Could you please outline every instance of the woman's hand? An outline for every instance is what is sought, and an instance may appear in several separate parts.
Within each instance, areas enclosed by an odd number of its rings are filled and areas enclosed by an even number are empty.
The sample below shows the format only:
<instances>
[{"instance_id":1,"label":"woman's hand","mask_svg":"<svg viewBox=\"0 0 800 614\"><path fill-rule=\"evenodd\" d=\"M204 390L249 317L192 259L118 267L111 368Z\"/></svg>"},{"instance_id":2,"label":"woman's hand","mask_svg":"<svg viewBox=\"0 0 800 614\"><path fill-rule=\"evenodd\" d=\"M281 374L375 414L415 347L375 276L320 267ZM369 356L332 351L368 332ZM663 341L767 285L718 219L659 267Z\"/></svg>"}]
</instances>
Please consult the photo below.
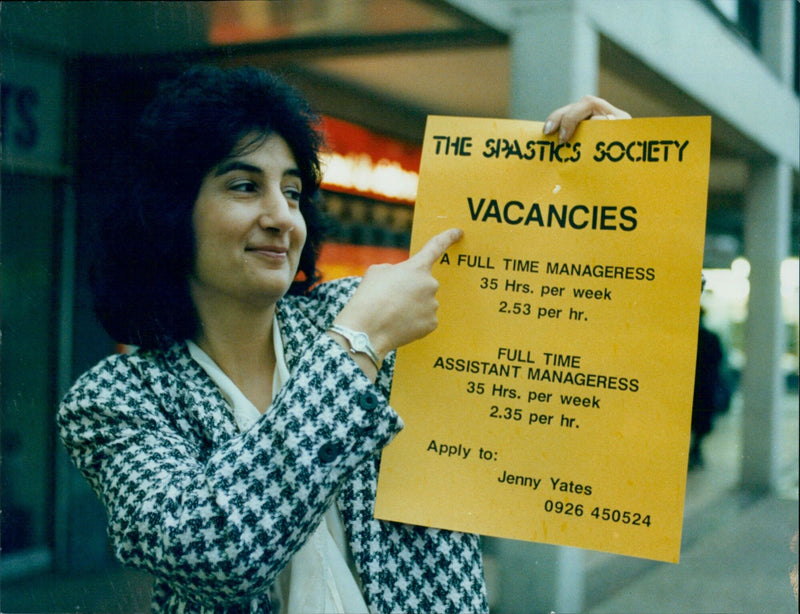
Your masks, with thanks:
<instances>
[{"instance_id":1,"label":"woman's hand","mask_svg":"<svg viewBox=\"0 0 800 614\"><path fill-rule=\"evenodd\" d=\"M383 264L369 267L354 295L335 320L336 324L368 333L378 356L382 359L388 352L425 336L434 330L438 324L437 315L438 303L435 296L440 283L431 274L432 267L450 246L460 239L463 234L461 230L450 229L431 238L418 253L401 263L395 265Z\"/></svg>"},{"instance_id":2,"label":"woman's hand","mask_svg":"<svg viewBox=\"0 0 800 614\"><path fill-rule=\"evenodd\" d=\"M563 143L569 140L573 135L579 123L586 119L631 119L630 114L614 106L604 99L588 95L582 98L577 102L562 107L552 112L545 121L543 131L545 135L558 134L559 141Z\"/></svg>"}]
</instances>

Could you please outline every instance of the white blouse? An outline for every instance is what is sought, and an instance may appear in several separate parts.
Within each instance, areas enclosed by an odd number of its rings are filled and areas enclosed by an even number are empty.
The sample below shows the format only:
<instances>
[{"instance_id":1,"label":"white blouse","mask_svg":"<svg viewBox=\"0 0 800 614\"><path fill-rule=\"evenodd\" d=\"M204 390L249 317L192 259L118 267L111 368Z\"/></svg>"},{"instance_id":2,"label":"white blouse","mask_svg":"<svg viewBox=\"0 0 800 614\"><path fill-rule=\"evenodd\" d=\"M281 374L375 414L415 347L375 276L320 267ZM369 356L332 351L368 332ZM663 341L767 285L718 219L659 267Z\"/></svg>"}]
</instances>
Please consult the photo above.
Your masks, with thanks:
<instances>
[{"instance_id":1,"label":"white blouse","mask_svg":"<svg viewBox=\"0 0 800 614\"><path fill-rule=\"evenodd\" d=\"M335 502L326 512L321 523L279 575L271 592L280 602L280 614L369 614L347 543L342 519ZM189 340L188 345L191 356L208 374L218 387L230 407L235 421L240 432L245 432L260 418L261 413L214 361L195 343ZM275 353L277 361L273 381L273 399L289 376L278 326L276 319L273 323Z\"/></svg>"}]
</instances>

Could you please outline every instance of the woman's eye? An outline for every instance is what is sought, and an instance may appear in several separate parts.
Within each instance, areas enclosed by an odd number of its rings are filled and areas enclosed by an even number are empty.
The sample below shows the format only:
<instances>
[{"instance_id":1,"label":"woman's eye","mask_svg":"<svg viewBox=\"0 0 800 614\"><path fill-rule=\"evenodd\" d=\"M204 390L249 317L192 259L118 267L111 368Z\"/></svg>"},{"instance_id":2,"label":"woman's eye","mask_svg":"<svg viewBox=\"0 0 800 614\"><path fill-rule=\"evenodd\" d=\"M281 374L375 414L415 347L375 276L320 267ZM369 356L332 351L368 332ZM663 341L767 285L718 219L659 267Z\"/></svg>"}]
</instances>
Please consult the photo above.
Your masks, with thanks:
<instances>
[{"instance_id":1,"label":"woman's eye","mask_svg":"<svg viewBox=\"0 0 800 614\"><path fill-rule=\"evenodd\" d=\"M287 199L290 200L299 202L301 197L301 191L299 188L291 187L284 188L284 193Z\"/></svg>"},{"instance_id":2,"label":"woman's eye","mask_svg":"<svg viewBox=\"0 0 800 614\"><path fill-rule=\"evenodd\" d=\"M232 182L229 186L229 189L236 192L241 192L248 193L256 191L257 187L252 181L242 180Z\"/></svg>"}]
</instances>

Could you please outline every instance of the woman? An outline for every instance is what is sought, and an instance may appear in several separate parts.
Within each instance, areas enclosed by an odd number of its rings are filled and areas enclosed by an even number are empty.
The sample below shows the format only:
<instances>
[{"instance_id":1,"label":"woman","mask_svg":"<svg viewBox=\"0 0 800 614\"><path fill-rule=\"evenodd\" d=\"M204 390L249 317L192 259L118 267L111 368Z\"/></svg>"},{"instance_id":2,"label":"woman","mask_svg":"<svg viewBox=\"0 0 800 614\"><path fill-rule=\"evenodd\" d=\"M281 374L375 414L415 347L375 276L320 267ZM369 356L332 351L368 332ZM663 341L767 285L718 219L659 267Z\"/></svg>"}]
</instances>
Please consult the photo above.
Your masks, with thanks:
<instances>
[{"instance_id":1,"label":"woman","mask_svg":"<svg viewBox=\"0 0 800 614\"><path fill-rule=\"evenodd\" d=\"M201 66L163 87L142 118L127 194L106 223L94 287L98 318L117 341L138 346L134 353L109 357L82 376L64 399L57 415L61 436L73 460L101 498L109 515L109 535L119 560L154 575L153 610L168 612L482 612L488 610L477 536L379 521L372 517L380 451L403 426L388 401L396 348L422 337L436 328L436 288L430 267L461 234L455 228L438 235L405 263L371 267L363 278L317 284L316 257L322 236L317 200L320 178L316 121L306 102L273 75L250 67L229 71ZM552 113L546 128L567 140L581 118L626 115L600 99L588 98Z\"/></svg>"}]
</instances>

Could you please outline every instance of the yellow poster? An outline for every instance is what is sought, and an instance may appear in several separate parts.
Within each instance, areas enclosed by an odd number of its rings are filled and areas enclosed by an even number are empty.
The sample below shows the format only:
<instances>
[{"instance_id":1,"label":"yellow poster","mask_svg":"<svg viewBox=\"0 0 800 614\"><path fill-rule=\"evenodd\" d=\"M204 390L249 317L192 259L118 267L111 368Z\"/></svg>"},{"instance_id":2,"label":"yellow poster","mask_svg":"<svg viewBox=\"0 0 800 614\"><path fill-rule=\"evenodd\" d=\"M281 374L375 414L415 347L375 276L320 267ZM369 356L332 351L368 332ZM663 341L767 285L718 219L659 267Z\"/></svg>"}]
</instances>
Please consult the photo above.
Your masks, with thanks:
<instances>
[{"instance_id":1,"label":"yellow poster","mask_svg":"<svg viewBox=\"0 0 800 614\"><path fill-rule=\"evenodd\" d=\"M432 268L439 282L439 327L430 335L399 350L391 400L407 426L383 452L375 514L377 518L493 536L579 547L672 562L679 560L698 328L710 142L710 117L585 121L568 144L543 136L541 123L437 116L427 120L410 253L415 253L434 234L455 226L465 234Z\"/></svg>"}]
</instances>

